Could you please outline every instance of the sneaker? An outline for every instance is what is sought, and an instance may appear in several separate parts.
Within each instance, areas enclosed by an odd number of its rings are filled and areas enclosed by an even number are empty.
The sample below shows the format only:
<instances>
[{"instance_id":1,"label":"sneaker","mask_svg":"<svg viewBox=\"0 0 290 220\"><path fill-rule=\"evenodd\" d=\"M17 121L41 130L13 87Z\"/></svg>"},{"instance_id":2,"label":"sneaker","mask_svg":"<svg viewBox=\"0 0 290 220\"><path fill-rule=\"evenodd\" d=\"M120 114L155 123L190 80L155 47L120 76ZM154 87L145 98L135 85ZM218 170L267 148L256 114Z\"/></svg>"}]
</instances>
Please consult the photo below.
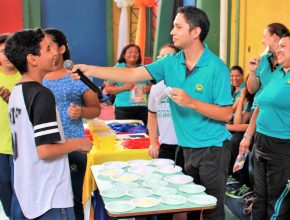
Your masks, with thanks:
<instances>
[{"instance_id":1,"label":"sneaker","mask_svg":"<svg viewBox=\"0 0 290 220\"><path fill-rule=\"evenodd\" d=\"M229 175L227 179L227 181L226 185L234 184L239 183L239 181L235 179L232 175Z\"/></svg>"},{"instance_id":2,"label":"sneaker","mask_svg":"<svg viewBox=\"0 0 290 220\"><path fill-rule=\"evenodd\" d=\"M226 195L232 198L236 198L238 199L243 198L248 195L253 193L253 192L250 187L249 187L244 184L244 186L243 184L240 188L233 190L228 191L227 190Z\"/></svg>"}]
</instances>

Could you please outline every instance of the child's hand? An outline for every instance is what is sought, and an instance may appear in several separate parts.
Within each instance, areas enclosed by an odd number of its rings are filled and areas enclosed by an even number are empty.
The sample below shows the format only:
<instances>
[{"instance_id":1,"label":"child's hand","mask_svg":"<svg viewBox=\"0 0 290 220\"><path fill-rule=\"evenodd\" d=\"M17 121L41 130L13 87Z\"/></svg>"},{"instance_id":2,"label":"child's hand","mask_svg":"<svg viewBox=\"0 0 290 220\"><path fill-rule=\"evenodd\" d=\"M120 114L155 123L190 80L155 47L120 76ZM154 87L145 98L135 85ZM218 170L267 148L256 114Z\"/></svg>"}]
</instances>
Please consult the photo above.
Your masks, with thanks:
<instances>
[{"instance_id":1,"label":"child's hand","mask_svg":"<svg viewBox=\"0 0 290 220\"><path fill-rule=\"evenodd\" d=\"M80 147L79 151L83 153L87 153L91 150L92 146L92 143L90 139L88 138L81 138L80 141L81 139Z\"/></svg>"},{"instance_id":2,"label":"child's hand","mask_svg":"<svg viewBox=\"0 0 290 220\"><path fill-rule=\"evenodd\" d=\"M9 98L11 93L10 92L7 88L3 87L0 87L0 96L7 104L9 100Z\"/></svg>"},{"instance_id":3,"label":"child's hand","mask_svg":"<svg viewBox=\"0 0 290 220\"><path fill-rule=\"evenodd\" d=\"M68 115L74 120L76 120L80 118L81 116L82 111L82 107L79 106L73 103L71 103L70 106L67 111Z\"/></svg>"}]
</instances>

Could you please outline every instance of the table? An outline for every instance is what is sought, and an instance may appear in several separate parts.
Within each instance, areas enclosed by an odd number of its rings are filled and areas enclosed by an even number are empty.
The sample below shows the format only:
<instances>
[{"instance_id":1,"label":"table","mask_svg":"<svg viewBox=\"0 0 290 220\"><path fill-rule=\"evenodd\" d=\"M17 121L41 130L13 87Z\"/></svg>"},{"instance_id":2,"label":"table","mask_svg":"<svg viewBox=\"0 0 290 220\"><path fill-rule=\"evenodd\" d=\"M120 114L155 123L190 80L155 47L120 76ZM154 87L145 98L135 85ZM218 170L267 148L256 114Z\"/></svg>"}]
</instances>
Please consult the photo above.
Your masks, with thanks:
<instances>
[{"instance_id":1,"label":"table","mask_svg":"<svg viewBox=\"0 0 290 220\"><path fill-rule=\"evenodd\" d=\"M108 161L120 160L121 161L126 161L134 159L151 159L151 158L148 154L148 149L125 149L121 146L121 142L117 142L116 144L116 148L114 149L108 150L93 148L87 156L87 167L84 179L83 188L83 194L82 198L84 206L85 212L85 220L92 219L92 217L90 217L91 195L97 188L92 172L90 168L91 166L101 164Z\"/></svg>"},{"instance_id":2,"label":"table","mask_svg":"<svg viewBox=\"0 0 290 220\"><path fill-rule=\"evenodd\" d=\"M194 211L199 210L213 209L216 208L216 204L212 204L202 205L195 204L188 201L188 202L185 203L180 205L168 205L161 203L158 205L153 207L147 208L135 208L134 210L123 213L111 212L107 210L107 212L110 217L119 218L124 218L140 216L153 215L163 214L170 213L178 213ZM99 174L99 170L103 168L103 166L101 165L97 165L92 167L92 169L96 183L100 191L101 191L107 188L111 185L112 185L112 181L102 179ZM106 204L113 201L123 200L128 201L132 199L132 197L126 196L116 199L106 198L102 196L102 201ZM179 191L177 193L178 195L182 195L186 197L187 197L191 194L184 193ZM180 185L171 184L170 183L170 187L176 188ZM200 194L205 195L206 193L202 192L204 193L200 193ZM142 181L141 179L140 182Z\"/></svg>"}]
</instances>

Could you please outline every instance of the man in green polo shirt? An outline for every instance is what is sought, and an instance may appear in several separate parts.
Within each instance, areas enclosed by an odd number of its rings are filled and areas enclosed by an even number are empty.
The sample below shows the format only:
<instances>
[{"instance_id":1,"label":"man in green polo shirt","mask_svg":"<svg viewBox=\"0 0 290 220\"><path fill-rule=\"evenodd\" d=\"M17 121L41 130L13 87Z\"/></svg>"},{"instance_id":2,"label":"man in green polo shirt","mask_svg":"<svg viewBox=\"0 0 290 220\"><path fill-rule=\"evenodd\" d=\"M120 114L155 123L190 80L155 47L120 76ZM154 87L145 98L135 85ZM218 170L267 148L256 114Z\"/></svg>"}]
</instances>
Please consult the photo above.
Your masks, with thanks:
<instances>
[{"instance_id":1,"label":"man in green polo shirt","mask_svg":"<svg viewBox=\"0 0 290 220\"><path fill-rule=\"evenodd\" d=\"M202 42L206 37L209 30L209 21L205 12L192 6L188 6L179 8L173 24L174 26L171 33L173 40L175 46L181 49L179 53L170 55L163 58L154 63L137 68L116 68L100 67L84 65L76 65L73 69L72 73L78 69L84 72L87 76L93 76L99 78L127 82L132 82L149 80L154 79L158 81L164 80L167 87L172 87L169 96L171 97L170 106L178 141L178 145L183 147L185 159L185 169L186 173L194 178L194 182L204 185L207 193L218 198L217 208L213 210L203 211L203 219L211 219L220 220L224 219L224 201L226 180L228 171L228 166L230 158L230 150L228 146L228 141L230 134L227 130L224 123L230 120L232 116L232 103L229 71L225 64L209 50L207 45ZM199 219L199 213L191 213L188 219ZM72 74L72 78L79 79L78 74Z\"/></svg>"}]
</instances>

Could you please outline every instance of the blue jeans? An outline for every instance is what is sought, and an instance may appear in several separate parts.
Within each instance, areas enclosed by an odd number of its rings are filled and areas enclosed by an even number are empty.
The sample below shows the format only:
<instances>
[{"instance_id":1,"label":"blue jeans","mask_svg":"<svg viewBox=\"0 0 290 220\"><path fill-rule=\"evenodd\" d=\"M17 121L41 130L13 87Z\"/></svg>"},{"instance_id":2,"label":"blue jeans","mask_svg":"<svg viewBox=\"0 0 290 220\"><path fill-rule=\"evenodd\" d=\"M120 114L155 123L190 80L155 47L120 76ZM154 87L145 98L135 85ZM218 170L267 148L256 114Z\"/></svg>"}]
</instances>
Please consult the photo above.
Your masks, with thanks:
<instances>
[{"instance_id":1,"label":"blue jeans","mask_svg":"<svg viewBox=\"0 0 290 220\"><path fill-rule=\"evenodd\" d=\"M11 157L11 155L5 154L0 154L0 199L2 203L3 208L6 215L6 216L10 217L11 210L12 192L11 173L11 169L9 161L9 157Z\"/></svg>"}]
</instances>

